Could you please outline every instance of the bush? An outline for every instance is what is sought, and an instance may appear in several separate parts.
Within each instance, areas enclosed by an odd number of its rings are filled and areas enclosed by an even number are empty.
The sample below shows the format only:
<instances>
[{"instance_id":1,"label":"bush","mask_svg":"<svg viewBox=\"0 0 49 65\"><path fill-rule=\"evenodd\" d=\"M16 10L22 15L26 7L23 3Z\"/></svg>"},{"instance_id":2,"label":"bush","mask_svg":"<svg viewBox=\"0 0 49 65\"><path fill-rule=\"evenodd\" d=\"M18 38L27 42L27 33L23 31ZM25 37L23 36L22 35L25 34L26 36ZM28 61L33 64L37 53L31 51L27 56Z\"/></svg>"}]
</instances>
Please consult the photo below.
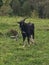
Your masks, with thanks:
<instances>
[{"instance_id":1,"label":"bush","mask_svg":"<svg viewBox=\"0 0 49 65\"><path fill-rule=\"evenodd\" d=\"M31 15L31 9L29 1L25 1L27 2L24 2L23 7L23 11L24 15Z\"/></svg>"},{"instance_id":2,"label":"bush","mask_svg":"<svg viewBox=\"0 0 49 65\"><path fill-rule=\"evenodd\" d=\"M0 0L0 8L3 4L2 0Z\"/></svg>"},{"instance_id":3,"label":"bush","mask_svg":"<svg viewBox=\"0 0 49 65\"><path fill-rule=\"evenodd\" d=\"M3 5L0 10L0 15L8 15L12 14L13 11L12 10L10 6L8 5Z\"/></svg>"}]
</instances>

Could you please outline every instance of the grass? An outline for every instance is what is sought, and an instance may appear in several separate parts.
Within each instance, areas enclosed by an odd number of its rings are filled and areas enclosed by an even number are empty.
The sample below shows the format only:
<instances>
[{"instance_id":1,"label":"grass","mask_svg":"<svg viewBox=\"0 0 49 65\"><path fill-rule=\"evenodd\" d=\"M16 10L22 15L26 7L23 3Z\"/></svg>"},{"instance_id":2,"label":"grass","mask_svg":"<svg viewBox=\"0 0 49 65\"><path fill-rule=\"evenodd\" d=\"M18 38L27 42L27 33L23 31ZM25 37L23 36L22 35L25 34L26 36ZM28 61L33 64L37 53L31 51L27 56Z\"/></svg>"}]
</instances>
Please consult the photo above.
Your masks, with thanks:
<instances>
[{"instance_id":1,"label":"grass","mask_svg":"<svg viewBox=\"0 0 49 65\"><path fill-rule=\"evenodd\" d=\"M23 45L22 41L22 37L20 32L19 25L16 23L22 19L21 17L0 17L0 32L1 32L5 34L8 30L12 29L16 29L18 32L20 36L18 40L17 41L13 39L12 39L9 37L4 36L0 36L0 65L49 65L49 31L45 29L49 27L49 20L47 19L35 19L29 18L25 21L29 22L29 21L35 24L35 39L36 45L33 44L29 47L27 46L23 48L22 45Z\"/></svg>"}]
</instances>

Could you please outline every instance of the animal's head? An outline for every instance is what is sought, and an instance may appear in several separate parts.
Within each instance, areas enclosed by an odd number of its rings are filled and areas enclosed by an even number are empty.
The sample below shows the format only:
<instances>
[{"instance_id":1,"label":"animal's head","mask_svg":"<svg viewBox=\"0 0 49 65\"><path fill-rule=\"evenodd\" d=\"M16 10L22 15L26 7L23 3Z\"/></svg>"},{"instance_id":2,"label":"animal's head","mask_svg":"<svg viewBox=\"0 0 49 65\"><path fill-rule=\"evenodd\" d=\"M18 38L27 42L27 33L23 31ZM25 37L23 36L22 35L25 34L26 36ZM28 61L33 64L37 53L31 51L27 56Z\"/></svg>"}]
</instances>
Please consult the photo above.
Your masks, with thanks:
<instances>
[{"instance_id":1,"label":"animal's head","mask_svg":"<svg viewBox=\"0 0 49 65\"><path fill-rule=\"evenodd\" d=\"M19 22L17 22L20 26L20 28L21 26L22 28L25 23L26 18L25 18Z\"/></svg>"},{"instance_id":2,"label":"animal's head","mask_svg":"<svg viewBox=\"0 0 49 65\"><path fill-rule=\"evenodd\" d=\"M21 27L19 28L23 28L23 27L25 23L24 21L20 21L22 22L18 22L19 26Z\"/></svg>"}]
</instances>

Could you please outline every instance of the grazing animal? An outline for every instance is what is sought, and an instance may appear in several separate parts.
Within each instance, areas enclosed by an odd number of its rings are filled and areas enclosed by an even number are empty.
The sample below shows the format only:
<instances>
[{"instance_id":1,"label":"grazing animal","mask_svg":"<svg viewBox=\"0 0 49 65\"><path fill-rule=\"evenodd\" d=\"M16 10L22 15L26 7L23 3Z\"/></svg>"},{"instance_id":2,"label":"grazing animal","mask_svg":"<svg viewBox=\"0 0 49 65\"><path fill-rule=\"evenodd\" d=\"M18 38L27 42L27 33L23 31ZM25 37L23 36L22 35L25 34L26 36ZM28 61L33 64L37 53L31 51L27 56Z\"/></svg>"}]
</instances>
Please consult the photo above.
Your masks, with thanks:
<instances>
[{"instance_id":1,"label":"grazing animal","mask_svg":"<svg viewBox=\"0 0 49 65\"><path fill-rule=\"evenodd\" d=\"M32 35L32 39L34 39L34 24L32 23L25 23L25 21L26 17L25 19L17 23L21 26L20 27L23 39L23 44L27 36L28 44L30 44L30 39ZM33 40L33 42L34 42L34 41ZM24 43L24 45L25 45L25 44Z\"/></svg>"}]
</instances>

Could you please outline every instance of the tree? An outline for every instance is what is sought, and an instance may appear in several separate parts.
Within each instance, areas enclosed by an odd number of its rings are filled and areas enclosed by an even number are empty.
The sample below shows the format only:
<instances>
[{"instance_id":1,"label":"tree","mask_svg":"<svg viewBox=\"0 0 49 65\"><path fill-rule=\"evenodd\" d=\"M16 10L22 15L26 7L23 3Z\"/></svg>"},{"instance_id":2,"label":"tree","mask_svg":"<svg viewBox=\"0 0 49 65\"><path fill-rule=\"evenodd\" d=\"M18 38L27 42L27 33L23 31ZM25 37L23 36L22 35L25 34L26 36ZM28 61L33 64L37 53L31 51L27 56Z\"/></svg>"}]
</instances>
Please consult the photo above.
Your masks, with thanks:
<instances>
[{"instance_id":1,"label":"tree","mask_svg":"<svg viewBox=\"0 0 49 65\"><path fill-rule=\"evenodd\" d=\"M29 1L25 1L27 2L24 2L23 7L22 5L24 15L30 15L31 13L31 7Z\"/></svg>"},{"instance_id":2,"label":"tree","mask_svg":"<svg viewBox=\"0 0 49 65\"><path fill-rule=\"evenodd\" d=\"M13 12L16 16L16 14L19 15L20 13L20 4L19 0L12 0L10 4L10 5L13 10Z\"/></svg>"},{"instance_id":3,"label":"tree","mask_svg":"<svg viewBox=\"0 0 49 65\"><path fill-rule=\"evenodd\" d=\"M0 8L3 4L3 1L1 0L0 1Z\"/></svg>"},{"instance_id":4,"label":"tree","mask_svg":"<svg viewBox=\"0 0 49 65\"><path fill-rule=\"evenodd\" d=\"M6 14L11 14L24 16L25 15L31 16L30 15L36 16L40 18L49 18L49 0L0 0L0 15L1 13L5 15Z\"/></svg>"},{"instance_id":5,"label":"tree","mask_svg":"<svg viewBox=\"0 0 49 65\"><path fill-rule=\"evenodd\" d=\"M46 3L45 1L44 11L43 9L44 13L43 11L44 17L45 18L49 18L49 1L47 1Z\"/></svg>"},{"instance_id":6,"label":"tree","mask_svg":"<svg viewBox=\"0 0 49 65\"><path fill-rule=\"evenodd\" d=\"M12 14L12 10L10 6L8 5L3 5L0 10L0 15L11 15Z\"/></svg>"}]
</instances>

